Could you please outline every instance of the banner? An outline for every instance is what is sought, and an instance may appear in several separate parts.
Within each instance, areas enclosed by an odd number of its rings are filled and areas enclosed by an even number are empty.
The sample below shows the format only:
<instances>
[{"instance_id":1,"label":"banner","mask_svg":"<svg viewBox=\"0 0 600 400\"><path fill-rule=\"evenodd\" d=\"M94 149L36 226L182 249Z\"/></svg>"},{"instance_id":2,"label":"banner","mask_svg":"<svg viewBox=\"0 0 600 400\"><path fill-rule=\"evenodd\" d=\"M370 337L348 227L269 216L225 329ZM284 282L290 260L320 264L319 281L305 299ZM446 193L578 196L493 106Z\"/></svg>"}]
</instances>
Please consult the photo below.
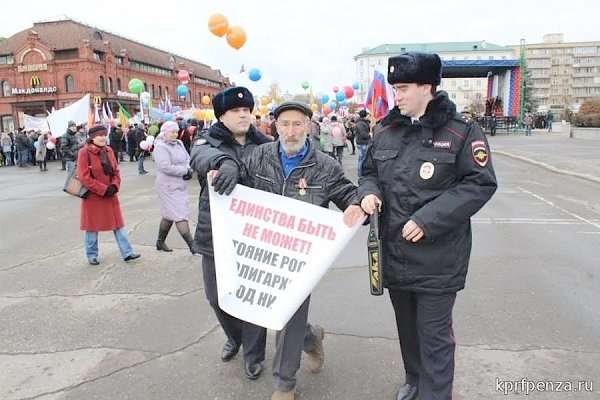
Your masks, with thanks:
<instances>
[{"instance_id":1,"label":"banner","mask_svg":"<svg viewBox=\"0 0 600 400\"><path fill-rule=\"evenodd\" d=\"M41 118L36 117L25 114L23 114L23 118L24 126L25 131L29 131L31 130L45 132L49 131L49 127L45 117Z\"/></svg>"},{"instance_id":2,"label":"banner","mask_svg":"<svg viewBox=\"0 0 600 400\"><path fill-rule=\"evenodd\" d=\"M230 196L218 195L209 184L210 203L219 305L224 311L238 318L270 329L281 330L318 283L333 262L362 224L349 228L343 224L343 213L286 197L246 187L238 184Z\"/></svg>"},{"instance_id":3,"label":"banner","mask_svg":"<svg viewBox=\"0 0 600 400\"><path fill-rule=\"evenodd\" d=\"M90 102L90 94L88 93L83 98L72 104L59 110L53 111L46 119L50 127L52 134L57 137L62 135L67 132L68 122L71 120L78 124L81 124L88 121Z\"/></svg>"}]
</instances>

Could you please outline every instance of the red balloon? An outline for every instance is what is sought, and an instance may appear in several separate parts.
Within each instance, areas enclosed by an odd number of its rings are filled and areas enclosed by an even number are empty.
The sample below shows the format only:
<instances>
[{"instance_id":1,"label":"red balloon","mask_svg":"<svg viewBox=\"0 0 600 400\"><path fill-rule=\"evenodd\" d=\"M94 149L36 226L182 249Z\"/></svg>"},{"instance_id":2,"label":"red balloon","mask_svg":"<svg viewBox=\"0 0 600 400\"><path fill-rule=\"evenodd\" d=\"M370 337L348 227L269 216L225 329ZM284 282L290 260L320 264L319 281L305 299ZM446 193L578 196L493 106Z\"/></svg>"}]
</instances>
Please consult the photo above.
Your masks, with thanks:
<instances>
[{"instance_id":1,"label":"red balloon","mask_svg":"<svg viewBox=\"0 0 600 400\"><path fill-rule=\"evenodd\" d=\"M189 82L190 76L188 71L186 70L182 70L178 72L177 76L179 80L182 84L188 84Z\"/></svg>"},{"instance_id":2,"label":"red balloon","mask_svg":"<svg viewBox=\"0 0 600 400\"><path fill-rule=\"evenodd\" d=\"M57 138L51 135L49 135L48 138L49 142L51 142L55 144L56 144L57 140Z\"/></svg>"},{"instance_id":3,"label":"red balloon","mask_svg":"<svg viewBox=\"0 0 600 400\"><path fill-rule=\"evenodd\" d=\"M322 111L325 116L327 116L331 113L331 109L329 107L325 106L326 107L323 107Z\"/></svg>"},{"instance_id":4,"label":"red balloon","mask_svg":"<svg viewBox=\"0 0 600 400\"><path fill-rule=\"evenodd\" d=\"M334 93L337 93L339 90L340 89L336 86L335 85L332 89Z\"/></svg>"},{"instance_id":5,"label":"red balloon","mask_svg":"<svg viewBox=\"0 0 600 400\"><path fill-rule=\"evenodd\" d=\"M354 89L350 86L344 86L344 88L343 89L347 100L353 97L354 93Z\"/></svg>"}]
</instances>

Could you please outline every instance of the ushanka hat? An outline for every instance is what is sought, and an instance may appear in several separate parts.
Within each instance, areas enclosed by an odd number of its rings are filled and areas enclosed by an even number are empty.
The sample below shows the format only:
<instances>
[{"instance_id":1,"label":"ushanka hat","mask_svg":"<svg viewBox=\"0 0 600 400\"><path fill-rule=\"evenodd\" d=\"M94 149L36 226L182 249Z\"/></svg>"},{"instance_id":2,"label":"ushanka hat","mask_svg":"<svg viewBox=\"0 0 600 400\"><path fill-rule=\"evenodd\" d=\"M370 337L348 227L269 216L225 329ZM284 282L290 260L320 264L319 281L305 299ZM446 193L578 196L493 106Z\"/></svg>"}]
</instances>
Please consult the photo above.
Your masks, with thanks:
<instances>
[{"instance_id":1,"label":"ushanka hat","mask_svg":"<svg viewBox=\"0 0 600 400\"><path fill-rule=\"evenodd\" d=\"M389 58L388 63L388 72L387 79L390 84L407 83L430 84L437 87L441 82L441 73L442 67L440 58L437 54L414 52L408 52L398 56Z\"/></svg>"},{"instance_id":2,"label":"ushanka hat","mask_svg":"<svg viewBox=\"0 0 600 400\"><path fill-rule=\"evenodd\" d=\"M235 108L245 107L251 110L254 108L254 101L252 93L246 87L231 87L222 91L213 97L212 102L215 116L217 119L226 112Z\"/></svg>"}]
</instances>

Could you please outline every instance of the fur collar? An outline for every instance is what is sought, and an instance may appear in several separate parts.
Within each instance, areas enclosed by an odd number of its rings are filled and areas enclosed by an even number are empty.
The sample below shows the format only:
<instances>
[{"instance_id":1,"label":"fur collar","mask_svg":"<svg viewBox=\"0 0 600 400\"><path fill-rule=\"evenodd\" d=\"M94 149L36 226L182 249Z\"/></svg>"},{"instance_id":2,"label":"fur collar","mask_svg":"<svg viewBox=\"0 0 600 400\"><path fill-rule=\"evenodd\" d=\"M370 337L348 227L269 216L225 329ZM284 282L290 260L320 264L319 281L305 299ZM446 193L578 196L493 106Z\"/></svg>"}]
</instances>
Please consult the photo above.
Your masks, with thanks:
<instances>
[{"instance_id":1,"label":"fur collar","mask_svg":"<svg viewBox=\"0 0 600 400\"><path fill-rule=\"evenodd\" d=\"M428 104L425 113L420 119L421 126L434 129L442 127L455 115L456 107L454 103L448 99L447 93L443 91L438 91L435 96ZM398 108L395 106L381 122L382 127L390 127L411 125L411 118L401 114Z\"/></svg>"}]
</instances>

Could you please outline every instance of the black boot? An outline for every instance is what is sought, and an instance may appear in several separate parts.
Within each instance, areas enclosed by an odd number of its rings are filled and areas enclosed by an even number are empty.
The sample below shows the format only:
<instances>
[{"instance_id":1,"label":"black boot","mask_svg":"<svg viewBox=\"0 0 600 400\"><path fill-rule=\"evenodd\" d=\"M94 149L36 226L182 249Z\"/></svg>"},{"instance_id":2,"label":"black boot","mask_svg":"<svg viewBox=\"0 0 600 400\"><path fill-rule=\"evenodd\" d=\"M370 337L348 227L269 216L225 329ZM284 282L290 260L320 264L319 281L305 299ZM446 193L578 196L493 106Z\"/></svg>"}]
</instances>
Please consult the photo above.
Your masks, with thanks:
<instances>
[{"instance_id":1,"label":"black boot","mask_svg":"<svg viewBox=\"0 0 600 400\"><path fill-rule=\"evenodd\" d=\"M173 250L166 245L165 242L167 236L170 230L166 229L165 229L161 226L159 229L158 238L156 244L156 246L157 250L161 250L167 252L172 252Z\"/></svg>"},{"instance_id":2,"label":"black boot","mask_svg":"<svg viewBox=\"0 0 600 400\"><path fill-rule=\"evenodd\" d=\"M187 244L190 250L190 251L193 255L198 254L199 254L199 251L196 244L194 239L190 233L189 232L181 235Z\"/></svg>"}]
</instances>

